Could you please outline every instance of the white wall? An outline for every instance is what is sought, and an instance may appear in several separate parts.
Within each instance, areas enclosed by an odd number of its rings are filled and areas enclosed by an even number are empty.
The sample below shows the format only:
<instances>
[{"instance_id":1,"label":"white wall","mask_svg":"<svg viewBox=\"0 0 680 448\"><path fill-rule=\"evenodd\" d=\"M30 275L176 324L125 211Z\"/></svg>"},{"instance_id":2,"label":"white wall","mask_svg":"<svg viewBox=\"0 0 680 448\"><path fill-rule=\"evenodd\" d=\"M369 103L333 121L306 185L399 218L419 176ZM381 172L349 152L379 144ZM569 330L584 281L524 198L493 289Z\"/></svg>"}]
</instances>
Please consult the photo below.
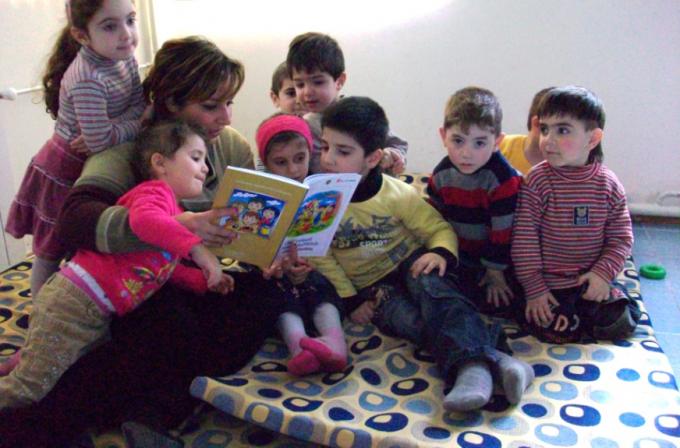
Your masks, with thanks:
<instances>
[{"instance_id":1,"label":"white wall","mask_svg":"<svg viewBox=\"0 0 680 448\"><path fill-rule=\"evenodd\" d=\"M202 34L215 41L228 54L241 60L246 65L246 82L236 101L234 125L252 141L256 125L273 111L267 95L272 71L285 57L289 41L297 34L312 30L326 32L337 38L345 53L348 78L344 94L369 95L385 106L394 132L410 141L409 170L427 171L444 155L437 136L445 100L456 90L472 83L490 88L499 96L505 112L504 131L511 133L524 132L528 105L535 91L549 85L576 83L592 88L604 101L608 114L605 142L606 163L621 177L632 202L651 203L661 191L679 191L680 158L676 150L680 136L680 10L678 0L528 0L518 1L470 0L345 0L341 2L299 0L282 9L280 1L227 2L220 0L136 0L141 13L152 3L157 21L157 41L190 34ZM64 23L63 2L52 0L0 0L0 89L10 86L21 88L36 85L56 33ZM51 134L53 126L38 95L24 95L14 102L0 100L0 191L0 218L4 216L29 160ZM147 52L138 51L140 64L147 61ZM16 251L16 242L8 241Z\"/></svg>"},{"instance_id":2,"label":"white wall","mask_svg":"<svg viewBox=\"0 0 680 448\"><path fill-rule=\"evenodd\" d=\"M444 154L437 136L446 98L456 90L472 83L492 89L500 99L505 113L504 130L508 133L524 133L528 107L535 92L549 85L579 84L591 88L603 99L608 115L604 146L606 163L621 177L632 202L653 202L659 192L679 189L680 158L676 152L680 133L680 5L677 0L653 1L613 0L527 0L519 1L463 0L406 1L390 0L346 0L342 3L307 0L292 2L286 10L277 2L256 1L235 3L215 0L156 1L158 41L188 34L202 34L215 41L228 54L239 59L246 65L246 84L236 99L234 125L252 141L256 125L272 111L267 95L272 70L285 58L288 42L299 33L313 30L330 33L339 41L345 55L348 78L344 94L369 95L385 106L394 132L410 141L409 170L430 170Z\"/></svg>"},{"instance_id":3,"label":"white wall","mask_svg":"<svg viewBox=\"0 0 680 448\"><path fill-rule=\"evenodd\" d=\"M58 21L62 18L63 3L52 0L32 1L14 1L0 0L0 70L0 89L11 87L19 89L27 88L39 84L40 74L57 32L63 23ZM53 122L45 111L44 103L40 103L40 93L22 95L15 101L0 100L0 183L0 215L4 226L9 206L29 161L52 132ZM6 234L0 241L6 242L6 247L0 257L0 269L23 257L26 249L23 243Z\"/></svg>"}]
</instances>

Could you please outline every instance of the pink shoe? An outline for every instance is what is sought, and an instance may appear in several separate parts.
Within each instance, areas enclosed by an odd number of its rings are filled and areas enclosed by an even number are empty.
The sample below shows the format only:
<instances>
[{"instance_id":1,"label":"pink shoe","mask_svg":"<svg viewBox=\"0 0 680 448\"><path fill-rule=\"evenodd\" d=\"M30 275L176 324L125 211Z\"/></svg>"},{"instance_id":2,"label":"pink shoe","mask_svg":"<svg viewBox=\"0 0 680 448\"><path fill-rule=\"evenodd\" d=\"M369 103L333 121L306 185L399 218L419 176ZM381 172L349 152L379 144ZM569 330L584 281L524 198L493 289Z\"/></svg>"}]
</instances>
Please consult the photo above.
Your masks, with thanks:
<instances>
[{"instance_id":1,"label":"pink shoe","mask_svg":"<svg viewBox=\"0 0 680 448\"><path fill-rule=\"evenodd\" d=\"M321 365L326 372L339 372L345 369L347 365L347 356L342 354L335 353L326 345L324 343L313 338L305 337L300 340L300 346L304 349L312 352L321 363Z\"/></svg>"},{"instance_id":2,"label":"pink shoe","mask_svg":"<svg viewBox=\"0 0 680 448\"><path fill-rule=\"evenodd\" d=\"M309 374L319 372L321 365L319 361L313 353L307 350L303 350L292 358L288 363L287 367L290 374L297 376L304 376Z\"/></svg>"}]
</instances>

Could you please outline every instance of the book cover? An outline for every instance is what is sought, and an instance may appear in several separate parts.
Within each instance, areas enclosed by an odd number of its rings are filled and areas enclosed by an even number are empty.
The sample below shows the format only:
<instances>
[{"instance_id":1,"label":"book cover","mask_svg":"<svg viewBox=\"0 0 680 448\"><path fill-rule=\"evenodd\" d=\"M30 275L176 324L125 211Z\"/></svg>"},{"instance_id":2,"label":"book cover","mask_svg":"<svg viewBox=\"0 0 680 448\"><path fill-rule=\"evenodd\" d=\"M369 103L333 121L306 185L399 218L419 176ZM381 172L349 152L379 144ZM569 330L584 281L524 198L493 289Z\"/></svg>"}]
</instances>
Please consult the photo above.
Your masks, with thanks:
<instances>
[{"instance_id":1,"label":"book cover","mask_svg":"<svg viewBox=\"0 0 680 448\"><path fill-rule=\"evenodd\" d=\"M226 208L228 213L218 224L237 233L239 237L230 244L210 249L218 256L231 258L264 268L270 266L278 254L283 253L293 240L297 243L299 256L316 256L325 255L342 216L361 177L357 174L320 174L309 176L304 183L269 173L228 166L213 203L213 208Z\"/></svg>"}]
</instances>

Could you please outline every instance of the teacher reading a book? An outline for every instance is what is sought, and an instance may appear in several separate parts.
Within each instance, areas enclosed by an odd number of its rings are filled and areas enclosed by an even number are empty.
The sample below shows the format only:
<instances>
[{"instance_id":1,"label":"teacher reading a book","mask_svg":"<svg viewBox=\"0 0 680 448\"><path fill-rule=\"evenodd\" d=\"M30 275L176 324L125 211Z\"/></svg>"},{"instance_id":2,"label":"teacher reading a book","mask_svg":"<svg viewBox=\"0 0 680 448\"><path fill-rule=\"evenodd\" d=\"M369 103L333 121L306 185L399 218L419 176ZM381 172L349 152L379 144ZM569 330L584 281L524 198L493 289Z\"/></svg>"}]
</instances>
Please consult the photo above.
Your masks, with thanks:
<instances>
[{"instance_id":1,"label":"teacher reading a book","mask_svg":"<svg viewBox=\"0 0 680 448\"><path fill-rule=\"evenodd\" d=\"M62 446L92 427L108 429L122 427L127 438L145 437L149 430L160 437L170 437L165 430L178 426L198 404L189 394L190 383L198 375L220 376L236 372L250 360L273 329L283 301L277 280L264 280L262 271L252 270L248 272L234 272L235 289L228 297L214 293L198 296L168 284L132 313L111 323L111 339L79 360L42 401L28 408L0 412L0 439L4 446ZM187 211L177 217L178 221L201 238L208 245L230 244L235 235L213 224L222 212L210 209L212 198L227 165L253 168L253 156L245 139L231 127L232 101L245 79L242 64L228 57L211 42L197 36L167 41L156 54L153 65L143 83L145 97L152 110L151 120L181 119L204 130L210 141L206 160L209 170L202 197L182 204ZM72 250L80 248L110 253L137 250L145 247L129 229L126 209L114 205L116 200L140 181L130 166L133 144L127 143L110 148L89 158L80 177L68 196L58 221L58 232L65 246Z\"/></svg>"}]
</instances>

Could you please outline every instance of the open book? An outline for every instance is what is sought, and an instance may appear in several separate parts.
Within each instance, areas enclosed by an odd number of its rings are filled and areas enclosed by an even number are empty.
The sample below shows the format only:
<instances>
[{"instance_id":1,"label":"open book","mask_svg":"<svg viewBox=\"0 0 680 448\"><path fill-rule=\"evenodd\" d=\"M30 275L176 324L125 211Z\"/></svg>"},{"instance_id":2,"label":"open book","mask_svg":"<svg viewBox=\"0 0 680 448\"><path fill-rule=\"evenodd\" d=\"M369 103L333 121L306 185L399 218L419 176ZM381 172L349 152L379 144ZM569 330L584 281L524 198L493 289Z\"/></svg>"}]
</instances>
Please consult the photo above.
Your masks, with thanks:
<instances>
[{"instance_id":1,"label":"open book","mask_svg":"<svg viewBox=\"0 0 680 448\"><path fill-rule=\"evenodd\" d=\"M296 243L300 257L322 256L326 254L340 221L361 178L358 173L318 174L308 176L303 183L274 174L229 166L226 170L213 203L213 208L227 208L228 214L220 220L219 225L238 233L238 238L230 244L210 249L219 256L231 258L264 268L270 266L278 254L284 254L292 242Z\"/></svg>"}]
</instances>

